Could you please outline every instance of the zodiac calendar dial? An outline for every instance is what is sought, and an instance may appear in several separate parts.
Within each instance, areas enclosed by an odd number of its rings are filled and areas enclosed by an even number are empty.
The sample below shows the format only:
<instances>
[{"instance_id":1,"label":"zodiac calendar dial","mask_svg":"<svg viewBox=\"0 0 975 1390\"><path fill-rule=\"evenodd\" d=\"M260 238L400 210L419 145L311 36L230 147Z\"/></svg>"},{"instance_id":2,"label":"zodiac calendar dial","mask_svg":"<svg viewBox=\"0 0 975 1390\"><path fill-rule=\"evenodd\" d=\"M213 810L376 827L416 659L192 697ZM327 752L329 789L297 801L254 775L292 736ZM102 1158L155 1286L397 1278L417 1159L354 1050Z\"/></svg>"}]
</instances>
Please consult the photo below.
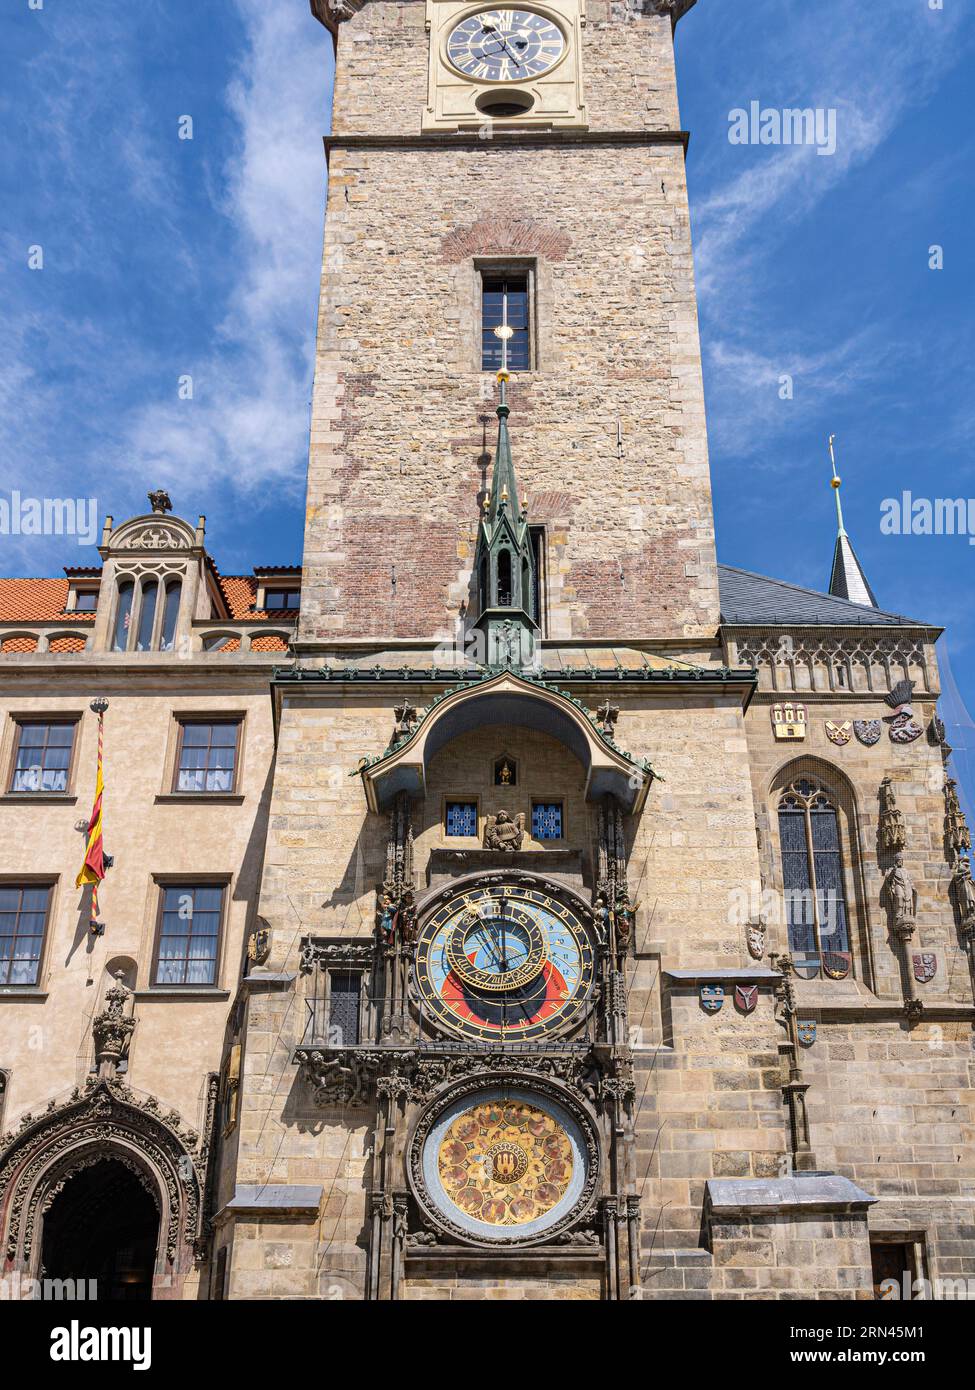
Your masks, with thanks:
<instances>
[{"instance_id":1,"label":"zodiac calendar dial","mask_svg":"<svg viewBox=\"0 0 975 1390\"><path fill-rule=\"evenodd\" d=\"M553 1032L564 1032L580 1019L590 999L594 976L594 957L590 935L575 911L554 896L524 884L491 884L463 889L436 910L420 931L415 964L415 986L422 1012L450 1032L484 1041L531 1040Z\"/></svg>"}]
</instances>

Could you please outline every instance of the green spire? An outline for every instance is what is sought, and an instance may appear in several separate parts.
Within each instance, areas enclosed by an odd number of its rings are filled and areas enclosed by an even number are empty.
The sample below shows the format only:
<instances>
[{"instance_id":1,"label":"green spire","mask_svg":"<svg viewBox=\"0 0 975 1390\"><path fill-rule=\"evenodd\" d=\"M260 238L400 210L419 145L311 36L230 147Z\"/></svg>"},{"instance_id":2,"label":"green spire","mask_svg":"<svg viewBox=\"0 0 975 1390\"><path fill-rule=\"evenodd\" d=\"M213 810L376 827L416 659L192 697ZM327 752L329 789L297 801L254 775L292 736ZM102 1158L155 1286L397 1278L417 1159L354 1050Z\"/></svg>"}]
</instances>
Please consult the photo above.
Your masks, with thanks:
<instances>
[{"instance_id":1,"label":"green spire","mask_svg":"<svg viewBox=\"0 0 975 1390\"><path fill-rule=\"evenodd\" d=\"M499 372L500 400L496 410L499 423L490 494L479 526L475 560L477 595L477 617L474 625L485 638L484 665L519 669L532 661L537 627L535 561L527 515L520 503L508 428L509 407L506 400L507 371Z\"/></svg>"}]
</instances>

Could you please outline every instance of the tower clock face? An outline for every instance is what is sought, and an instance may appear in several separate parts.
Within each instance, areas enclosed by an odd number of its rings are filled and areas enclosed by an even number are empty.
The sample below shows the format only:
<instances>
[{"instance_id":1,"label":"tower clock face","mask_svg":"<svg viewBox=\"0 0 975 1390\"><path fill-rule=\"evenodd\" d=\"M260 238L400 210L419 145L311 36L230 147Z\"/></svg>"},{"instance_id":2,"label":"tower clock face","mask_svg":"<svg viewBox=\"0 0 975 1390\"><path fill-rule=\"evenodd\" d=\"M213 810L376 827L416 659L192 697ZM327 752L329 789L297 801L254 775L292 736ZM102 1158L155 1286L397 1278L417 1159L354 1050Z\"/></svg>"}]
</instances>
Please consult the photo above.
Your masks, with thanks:
<instances>
[{"instance_id":1,"label":"tower clock face","mask_svg":"<svg viewBox=\"0 0 975 1390\"><path fill-rule=\"evenodd\" d=\"M594 981L594 956L590 935L577 914L559 899L524 884L493 884L465 889L437 909L423 927L418 940L415 973L416 987L424 1014L452 1033L483 1041L528 1040L569 1029L585 1013Z\"/></svg>"},{"instance_id":2,"label":"tower clock face","mask_svg":"<svg viewBox=\"0 0 975 1390\"><path fill-rule=\"evenodd\" d=\"M560 61L566 50L566 40L562 29L551 20L534 11L522 9L493 9L480 11L457 24L447 38L447 55L454 67L464 75L480 81L519 82L545 74Z\"/></svg>"}]
</instances>

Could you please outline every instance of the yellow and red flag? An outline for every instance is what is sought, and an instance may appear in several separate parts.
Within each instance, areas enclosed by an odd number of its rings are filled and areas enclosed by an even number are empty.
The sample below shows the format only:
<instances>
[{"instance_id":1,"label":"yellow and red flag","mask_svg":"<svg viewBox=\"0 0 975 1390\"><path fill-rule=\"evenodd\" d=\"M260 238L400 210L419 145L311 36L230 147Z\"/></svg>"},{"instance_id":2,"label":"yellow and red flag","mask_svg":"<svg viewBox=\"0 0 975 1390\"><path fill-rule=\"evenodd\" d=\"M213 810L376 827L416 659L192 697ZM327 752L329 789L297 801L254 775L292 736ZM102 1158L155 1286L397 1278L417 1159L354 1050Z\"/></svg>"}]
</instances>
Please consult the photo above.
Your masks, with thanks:
<instances>
[{"instance_id":1,"label":"yellow and red flag","mask_svg":"<svg viewBox=\"0 0 975 1390\"><path fill-rule=\"evenodd\" d=\"M92 929L97 925L98 907L97 897L99 883L105 878L105 871L102 820L102 808L104 787L103 768L103 732L104 712L98 711L98 752L95 797L87 831L85 859L76 880L76 887L80 888L87 884L92 884L90 918Z\"/></svg>"}]
</instances>

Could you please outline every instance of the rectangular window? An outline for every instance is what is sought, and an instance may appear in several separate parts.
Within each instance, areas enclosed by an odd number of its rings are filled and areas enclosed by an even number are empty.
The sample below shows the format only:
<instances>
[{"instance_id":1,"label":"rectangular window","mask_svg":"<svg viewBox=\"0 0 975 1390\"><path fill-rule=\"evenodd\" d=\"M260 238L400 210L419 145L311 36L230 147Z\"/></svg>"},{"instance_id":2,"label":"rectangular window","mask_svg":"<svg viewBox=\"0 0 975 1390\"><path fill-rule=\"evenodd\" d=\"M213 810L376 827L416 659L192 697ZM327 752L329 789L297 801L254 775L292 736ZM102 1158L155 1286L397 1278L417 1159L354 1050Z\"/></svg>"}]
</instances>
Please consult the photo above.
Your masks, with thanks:
<instances>
[{"instance_id":1,"label":"rectangular window","mask_svg":"<svg viewBox=\"0 0 975 1390\"><path fill-rule=\"evenodd\" d=\"M49 885L26 885L2 884L0 888L0 986L14 985L35 986L38 982L41 954L48 916L51 890Z\"/></svg>"},{"instance_id":2,"label":"rectangular window","mask_svg":"<svg viewBox=\"0 0 975 1390\"><path fill-rule=\"evenodd\" d=\"M74 611L81 612L91 612L95 611L97 607L98 593L96 590L79 590L76 595L76 599Z\"/></svg>"},{"instance_id":3,"label":"rectangular window","mask_svg":"<svg viewBox=\"0 0 975 1390\"><path fill-rule=\"evenodd\" d=\"M513 330L507 346L507 366L512 371L529 371L531 366L529 277L527 272L503 276L494 276L482 272L481 339L482 370L496 372L502 368L502 341L493 330L505 323Z\"/></svg>"},{"instance_id":4,"label":"rectangular window","mask_svg":"<svg viewBox=\"0 0 975 1390\"><path fill-rule=\"evenodd\" d=\"M268 589L265 594L264 606L266 610L287 610L298 609L300 605L300 589Z\"/></svg>"},{"instance_id":5,"label":"rectangular window","mask_svg":"<svg viewBox=\"0 0 975 1390\"><path fill-rule=\"evenodd\" d=\"M361 973L332 971L329 976L328 1043L334 1047L344 1047L358 1044L360 1040Z\"/></svg>"},{"instance_id":6,"label":"rectangular window","mask_svg":"<svg viewBox=\"0 0 975 1390\"><path fill-rule=\"evenodd\" d=\"M17 724L17 740L13 771L9 790L13 793L62 793L66 790L77 721L25 722Z\"/></svg>"},{"instance_id":7,"label":"rectangular window","mask_svg":"<svg viewBox=\"0 0 975 1390\"><path fill-rule=\"evenodd\" d=\"M181 884L164 886L162 892L161 917L154 984L158 986L211 986L215 984L218 948L223 907L224 887L218 884Z\"/></svg>"},{"instance_id":8,"label":"rectangular window","mask_svg":"<svg viewBox=\"0 0 975 1390\"><path fill-rule=\"evenodd\" d=\"M180 722L180 734L174 791L186 793L231 793L235 790L239 740L240 720L213 721L186 720Z\"/></svg>"},{"instance_id":9,"label":"rectangular window","mask_svg":"<svg viewBox=\"0 0 975 1390\"><path fill-rule=\"evenodd\" d=\"M882 1299L891 1292L889 1283L885 1289L881 1286L889 1281L895 1281L898 1292L897 1297L911 1297L911 1287L918 1274L914 1242L898 1242L884 1239L871 1241L872 1278L875 1298ZM905 1293L905 1274L907 1278Z\"/></svg>"},{"instance_id":10,"label":"rectangular window","mask_svg":"<svg viewBox=\"0 0 975 1390\"><path fill-rule=\"evenodd\" d=\"M551 840L563 838L563 811L562 802L546 801L548 802L532 802L532 837L537 840Z\"/></svg>"},{"instance_id":11,"label":"rectangular window","mask_svg":"<svg viewBox=\"0 0 975 1390\"><path fill-rule=\"evenodd\" d=\"M445 820L445 834L448 836L477 837L477 803L473 801L448 801L446 805Z\"/></svg>"}]
</instances>

